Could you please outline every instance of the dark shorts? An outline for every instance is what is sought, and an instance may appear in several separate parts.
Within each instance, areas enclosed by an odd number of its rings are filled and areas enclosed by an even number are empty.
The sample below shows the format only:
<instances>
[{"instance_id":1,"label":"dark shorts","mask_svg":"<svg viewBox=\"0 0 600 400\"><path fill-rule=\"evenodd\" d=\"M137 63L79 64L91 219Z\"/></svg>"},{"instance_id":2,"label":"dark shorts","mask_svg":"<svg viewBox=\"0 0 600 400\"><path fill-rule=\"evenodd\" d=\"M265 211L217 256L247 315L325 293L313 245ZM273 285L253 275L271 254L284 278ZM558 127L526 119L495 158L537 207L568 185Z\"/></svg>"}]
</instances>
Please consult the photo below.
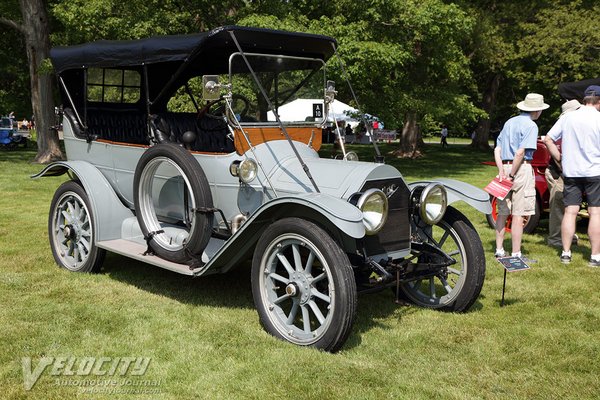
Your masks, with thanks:
<instances>
[{"instance_id":1,"label":"dark shorts","mask_svg":"<svg viewBox=\"0 0 600 400\"><path fill-rule=\"evenodd\" d=\"M596 207L600 206L600 176L595 176L593 177L588 177L564 178L564 188L563 197L564 205L567 206L580 205L583 199L584 192L587 199L588 206L592 207Z\"/></svg>"}]
</instances>

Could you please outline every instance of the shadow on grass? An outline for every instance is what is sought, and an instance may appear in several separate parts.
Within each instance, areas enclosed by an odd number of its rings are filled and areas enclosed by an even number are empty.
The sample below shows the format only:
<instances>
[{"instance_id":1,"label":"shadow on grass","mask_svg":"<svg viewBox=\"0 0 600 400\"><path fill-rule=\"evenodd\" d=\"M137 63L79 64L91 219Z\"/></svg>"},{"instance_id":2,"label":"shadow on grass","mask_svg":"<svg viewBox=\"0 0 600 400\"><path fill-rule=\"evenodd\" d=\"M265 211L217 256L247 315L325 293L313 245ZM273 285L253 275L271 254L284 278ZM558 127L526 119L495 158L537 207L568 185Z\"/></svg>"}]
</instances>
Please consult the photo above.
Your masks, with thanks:
<instances>
[{"instance_id":1,"label":"shadow on grass","mask_svg":"<svg viewBox=\"0 0 600 400\"><path fill-rule=\"evenodd\" d=\"M474 168L491 168L481 164L481 162L493 160L492 149L488 152L476 151L467 145L454 145L446 149L433 144L425 144L422 150L424 156L418 159L401 159L390 154L398 148L398 144L378 143L381 154L385 157L385 163L395 167L404 175L417 178L424 177L430 178L451 175L456 179L461 179L461 176L469 177ZM373 147L369 145L347 145L347 150L356 152L361 161L372 161L375 154ZM320 151L321 157L328 158L331 154L331 145L325 144Z\"/></svg>"},{"instance_id":2,"label":"shadow on grass","mask_svg":"<svg viewBox=\"0 0 600 400\"><path fill-rule=\"evenodd\" d=\"M225 274L211 275L194 278L182 275L132 259L108 252L104 265L103 272L112 279L154 294L167 297L186 304L202 306L247 309L255 309L252 294L250 279L251 265L249 261L240 265L235 269ZM343 348L349 349L362 344L362 334L375 328L387 330L396 328L389 325L388 319L392 316L400 320L406 316L419 312L420 308L410 305L396 304L394 292L387 289L377 293L359 295L357 315L351 334ZM477 302L470 310L481 309L481 303Z\"/></svg>"},{"instance_id":3,"label":"shadow on grass","mask_svg":"<svg viewBox=\"0 0 600 400\"><path fill-rule=\"evenodd\" d=\"M4 149L0 148L0 162L21 163L29 163L33 162L37 152L37 148L32 145L27 148L20 147L12 150Z\"/></svg>"},{"instance_id":4,"label":"shadow on grass","mask_svg":"<svg viewBox=\"0 0 600 400\"><path fill-rule=\"evenodd\" d=\"M513 299L507 298L505 296L504 303L502 306L502 300L500 299L496 300L495 302L498 306L499 307L503 308L509 306L522 302L517 299Z\"/></svg>"},{"instance_id":5,"label":"shadow on grass","mask_svg":"<svg viewBox=\"0 0 600 400\"><path fill-rule=\"evenodd\" d=\"M250 283L250 263L244 264L226 274L204 276L195 278L179 274L145 263L112 253L108 253L104 265L103 272L113 279L125 283L154 294L165 296L186 304L211 306L215 307L254 308Z\"/></svg>"}]
</instances>

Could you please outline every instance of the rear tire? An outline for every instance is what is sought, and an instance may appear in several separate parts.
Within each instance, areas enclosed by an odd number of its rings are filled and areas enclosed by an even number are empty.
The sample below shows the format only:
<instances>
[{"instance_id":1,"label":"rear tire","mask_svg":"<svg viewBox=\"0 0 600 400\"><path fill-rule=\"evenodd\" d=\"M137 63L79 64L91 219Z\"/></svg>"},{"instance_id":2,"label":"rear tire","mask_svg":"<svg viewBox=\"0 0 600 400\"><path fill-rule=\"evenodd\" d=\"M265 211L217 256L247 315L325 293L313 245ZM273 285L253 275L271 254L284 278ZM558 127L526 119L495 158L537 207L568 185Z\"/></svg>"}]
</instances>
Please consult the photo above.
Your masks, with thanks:
<instances>
[{"instance_id":1,"label":"rear tire","mask_svg":"<svg viewBox=\"0 0 600 400\"><path fill-rule=\"evenodd\" d=\"M74 272L99 272L105 257L106 251L97 247L96 243L94 217L88 196L82 186L74 181L69 181L62 184L56 191L51 202L48 225L50 246L56 263L60 266Z\"/></svg>"}]
</instances>

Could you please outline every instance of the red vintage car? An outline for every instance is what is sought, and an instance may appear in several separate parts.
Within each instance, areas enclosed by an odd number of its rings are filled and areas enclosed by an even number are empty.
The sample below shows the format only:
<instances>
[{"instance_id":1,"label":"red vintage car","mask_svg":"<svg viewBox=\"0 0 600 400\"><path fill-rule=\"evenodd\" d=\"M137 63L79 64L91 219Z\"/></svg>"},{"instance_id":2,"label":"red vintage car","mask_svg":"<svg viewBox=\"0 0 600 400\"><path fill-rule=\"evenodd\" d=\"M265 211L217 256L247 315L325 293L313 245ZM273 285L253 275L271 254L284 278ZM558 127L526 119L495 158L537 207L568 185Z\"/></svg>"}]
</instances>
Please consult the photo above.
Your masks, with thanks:
<instances>
[{"instance_id":1,"label":"red vintage car","mask_svg":"<svg viewBox=\"0 0 600 400\"><path fill-rule=\"evenodd\" d=\"M531 164L533 168L535 176L536 198L536 204L535 215L524 217L524 233L531 233L537 228L540 219L543 212L548 212L549 208L549 191L545 177L545 171L548 166L551 156L545 144L542 139L537 139L537 149L534 154ZM487 220L490 227L495 228L497 217L497 199L490 195L490 199L492 207L492 213L487 215ZM510 231L510 227L512 222L510 215L506 222L507 231ZM494 161L488 161L483 164L496 166Z\"/></svg>"}]
</instances>

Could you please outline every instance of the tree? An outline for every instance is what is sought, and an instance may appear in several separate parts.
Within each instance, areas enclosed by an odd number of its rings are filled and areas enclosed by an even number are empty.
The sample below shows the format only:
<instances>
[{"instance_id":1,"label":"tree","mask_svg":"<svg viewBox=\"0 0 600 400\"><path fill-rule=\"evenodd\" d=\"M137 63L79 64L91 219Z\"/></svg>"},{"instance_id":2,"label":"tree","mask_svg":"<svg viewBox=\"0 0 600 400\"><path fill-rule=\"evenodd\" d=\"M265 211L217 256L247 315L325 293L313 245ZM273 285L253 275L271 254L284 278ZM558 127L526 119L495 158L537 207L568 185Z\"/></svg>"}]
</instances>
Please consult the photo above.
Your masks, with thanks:
<instances>
[{"instance_id":1,"label":"tree","mask_svg":"<svg viewBox=\"0 0 600 400\"><path fill-rule=\"evenodd\" d=\"M511 46L498 21L499 17L495 1L484 1L479 4L467 2L466 8L470 14L474 16L476 22L469 47L470 66L477 84L477 103L485 114L480 117L476 124L474 137L471 146L479 150L490 150L489 142L492 117L496 107L498 92L502 81L505 77L504 72L514 52L514 46Z\"/></svg>"},{"instance_id":2,"label":"tree","mask_svg":"<svg viewBox=\"0 0 600 400\"><path fill-rule=\"evenodd\" d=\"M348 88L341 84L337 86L339 98L355 106L360 106L361 110L381 117L389 127L402 127L399 156L416 157L420 155L420 127L425 119L460 124L474 120L482 113L470 102L468 93L475 92L475 86L462 45L470 35L473 23L471 18L454 5L447 5L438 0L401 0L356 2L348 0L321 3L309 2L305 0L292 0L285 2L285 7L266 9L255 5L252 11L256 14L241 21L248 24L264 23L270 27L289 28L330 35L338 39L339 53L361 104L355 104ZM336 59L328 62L328 72L339 82L343 82L343 73ZM263 1L258 4L267 6L273 2Z\"/></svg>"},{"instance_id":3,"label":"tree","mask_svg":"<svg viewBox=\"0 0 600 400\"><path fill-rule=\"evenodd\" d=\"M523 24L524 36L517 42L519 62L513 76L523 85L527 84L534 88L553 104L554 113L548 113L542 125L548 130L560 113L558 105L563 101L559 97L557 89L559 83L563 82L600 77L600 66L597 62L600 58L600 31L590 23L590 16L597 15L600 11L600 6L593 2L587 2L579 0L565 4L540 10L531 21Z\"/></svg>"},{"instance_id":4,"label":"tree","mask_svg":"<svg viewBox=\"0 0 600 400\"><path fill-rule=\"evenodd\" d=\"M474 21L457 6L436 0L406 1L397 0L380 2L372 0L366 8L364 3L347 2L344 16L348 19L341 29L340 51L349 65L348 69L367 108L370 112L382 117L388 126L402 127L400 145L396 155L403 157L420 157L421 127L426 119L457 126L474 120L480 113L469 99L469 93L474 91L474 83L463 47L471 33Z\"/></svg>"},{"instance_id":5,"label":"tree","mask_svg":"<svg viewBox=\"0 0 600 400\"><path fill-rule=\"evenodd\" d=\"M0 17L0 23L10 27L21 33L25 41L25 48L29 65L29 72L31 88L31 103L38 135L38 150L35 161L45 163L62 158L62 153L59 146L59 140L57 132L51 128L54 114L54 105L52 93L52 77L48 70L44 68L44 61L48 58L50 49L50 30L45 0L19 0L19 6L21 13L21 22L4 17Z\"/></svg>"},{"instance_id":6,"label":"tree","mask_svg":"<svg viewBox=\"0 0 600 400\"><path fill-rule=\"evenodd\" d=\"M55 0L52 9L52 14L64 29L57 33L53 34L53 43L63 45L71 45L103 39L110 40L121 40L138 39L158 35L194 33L211 29L218 26L228 24L235 20L238 10L244 7L244 0L226 0L218 2L207 0Z\"/></svg>"},{"instance_id":7,"label":"tree","mask_svg":"<svg viewBox=\"0 0 600 400\"><path fill-rule=\"evenodd\" d=\"M16 30L0 25L0 71L3 71L0 75L0 111L7 113L14 111L16 116L21 117L25 116L29 119L32 114L31 106L30 87L28 74L22 72L28 70L27 57L23 50L25 48L23 36Z\"/></svg>"},{"instance_id":8,"label":"tree","mask_svg":"<svg viewBox=\"0 0 600 400\"><path fill-rule=\"evenodd\" d=\"M598 44L598 32L589 22L589 17L599 10L592 1L556 2L537 0L527 2L508 0L470 0L459 2L466 11L475 16L477 22L470 46L471 50L469 57L480 95L480 105L487 115L479 120L472 146L479 149L489 149L488 140L491 128L498 130L506 119L517 111L515 105L529 92L541 93L548 100L558 105L557 86L560 81L567 79L579 79L584 69L590 70L596 66L597 54L593 50ZM541 133L553 122L558 112L543 114L539 122ZM582 69L582 55L587 53L588 65Z\"/></svg>"}]
</instances>

